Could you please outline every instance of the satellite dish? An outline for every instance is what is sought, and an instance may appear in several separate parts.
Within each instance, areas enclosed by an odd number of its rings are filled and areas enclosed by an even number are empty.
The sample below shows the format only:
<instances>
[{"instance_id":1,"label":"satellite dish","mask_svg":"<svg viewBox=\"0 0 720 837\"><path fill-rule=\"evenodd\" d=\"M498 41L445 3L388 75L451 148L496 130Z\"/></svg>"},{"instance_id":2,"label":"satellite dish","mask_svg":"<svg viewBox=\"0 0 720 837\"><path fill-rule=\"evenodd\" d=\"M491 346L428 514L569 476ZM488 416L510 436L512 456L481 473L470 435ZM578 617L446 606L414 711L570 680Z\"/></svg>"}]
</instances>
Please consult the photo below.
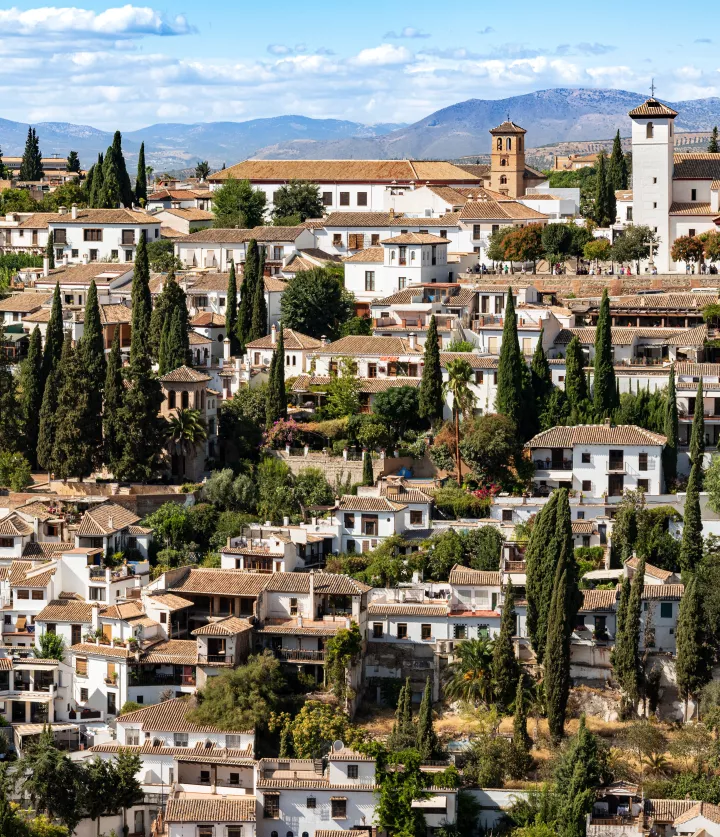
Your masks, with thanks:
<instances>
[{"instance_id":1,"label":"satellite dish","mask_svg":"<svg viewBox=\"0 0 720 837\"><path fill-rule=\"evenodd\" d=\"M342 740L336 740L333 744L333 751L338 752L345 748Z\"/></svg>"}]
</instances>

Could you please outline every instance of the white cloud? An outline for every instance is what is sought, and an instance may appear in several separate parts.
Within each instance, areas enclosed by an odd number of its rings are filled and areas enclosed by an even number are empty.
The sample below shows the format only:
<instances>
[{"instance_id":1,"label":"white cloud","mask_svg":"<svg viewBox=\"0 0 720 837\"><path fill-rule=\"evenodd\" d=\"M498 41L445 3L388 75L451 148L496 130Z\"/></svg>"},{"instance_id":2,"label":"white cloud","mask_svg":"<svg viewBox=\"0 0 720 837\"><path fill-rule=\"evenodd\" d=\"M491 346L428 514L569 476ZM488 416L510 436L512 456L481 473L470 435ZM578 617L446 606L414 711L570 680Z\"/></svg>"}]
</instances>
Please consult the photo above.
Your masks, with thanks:
<instances>
[{"instance_id":1,"label":"white cloud","mask_svg":"<svg viewBox=\"0 0 720 837\"><path fill-rule=\"evenodd\" d=\"M137 7L129 5L108 9L100 13L72 7L44 7L22 11L15 7L0 11L0 30L4 37L15 36L34 36L68 34L75 34L114 38L153 35L163 36L188 34L193 31L184 15L167 16L148 7Z\"/></svg>"},{"instance_id":2,"label":"white cloud","mask_svg":"<svg viewBox=\"0 0 720 837\"><path fill-rule=\"evenodd\" d=\"M383 44L377 47L364 49L353 59L351 59L351 63L357 66L371 67L390 66L410 63L413 58L412 53L406 48L402 46L396 46L388 44Z\"/></svg>"},{"instance_id":3,"label":"white cloud","mask_svg":"<svg viewBox=\"0 0 720 837\"><path fill-rule=\"evenodd\" d=\"M391 31L382 36L387 39L422 39L430 37L430 33L425 32L420 29L410 26L406 26L398 33Z\"/></svg>"}]
</instances>

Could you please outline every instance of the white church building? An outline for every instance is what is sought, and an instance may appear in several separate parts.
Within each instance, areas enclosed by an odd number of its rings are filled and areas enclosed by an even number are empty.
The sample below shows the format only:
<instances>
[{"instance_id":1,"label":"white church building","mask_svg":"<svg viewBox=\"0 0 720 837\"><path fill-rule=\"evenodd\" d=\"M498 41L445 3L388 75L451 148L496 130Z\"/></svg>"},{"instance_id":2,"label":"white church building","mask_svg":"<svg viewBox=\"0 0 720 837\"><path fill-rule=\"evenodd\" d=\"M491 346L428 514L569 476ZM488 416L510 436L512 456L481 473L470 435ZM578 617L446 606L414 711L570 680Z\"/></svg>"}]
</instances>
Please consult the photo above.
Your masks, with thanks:
<instances>
[{"instance_id":1,"label":"white church building","mask_svg":"<svg viewBox=\"0 0 720 837\"><path fill-rule=\"evenodd\" d=\"M659 244L653 261L659 273L685 271L685 264L673 262L670 255L673 243L679 237L696 235L720 228L720 154L708 153L674 153L674 121L679 113L654 98L650 99L628 113L632 121L632 224L649 226L659 237Z\"/></svg>"}]
</instances>

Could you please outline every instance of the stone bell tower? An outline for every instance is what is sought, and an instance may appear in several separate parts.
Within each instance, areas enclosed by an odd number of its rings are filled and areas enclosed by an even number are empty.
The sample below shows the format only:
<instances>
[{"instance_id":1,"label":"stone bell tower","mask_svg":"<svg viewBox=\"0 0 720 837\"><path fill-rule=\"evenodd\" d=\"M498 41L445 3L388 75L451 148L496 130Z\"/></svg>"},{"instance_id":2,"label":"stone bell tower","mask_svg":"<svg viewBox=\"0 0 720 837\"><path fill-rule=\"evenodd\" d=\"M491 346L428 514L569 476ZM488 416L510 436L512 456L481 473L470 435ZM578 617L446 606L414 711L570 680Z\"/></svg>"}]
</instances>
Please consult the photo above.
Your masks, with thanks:
<instances>
[{"instance_id":1,"label":"stone bell tower","mask_svg":"<svg viewBox=\"0 0 720 837\"><path fill-rule=\"evenodd\" d=\"M518 198L525 194L524 176L525 172L525 148L524 137L527 131L508 119L496 128L490 130L492 138L491 161L491 175L490 188L511 198Z\"/></svg>"}]
</instances>

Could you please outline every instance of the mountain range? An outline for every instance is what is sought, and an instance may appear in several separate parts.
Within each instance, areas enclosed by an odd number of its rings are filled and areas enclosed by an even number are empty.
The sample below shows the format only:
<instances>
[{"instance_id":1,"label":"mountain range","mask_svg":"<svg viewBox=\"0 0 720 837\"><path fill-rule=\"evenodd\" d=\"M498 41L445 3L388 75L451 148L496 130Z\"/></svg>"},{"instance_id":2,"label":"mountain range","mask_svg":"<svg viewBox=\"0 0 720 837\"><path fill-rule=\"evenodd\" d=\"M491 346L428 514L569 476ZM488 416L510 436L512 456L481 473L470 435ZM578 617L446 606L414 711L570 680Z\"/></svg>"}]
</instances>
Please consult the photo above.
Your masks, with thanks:
<instances>
[{"instance_id":1,"label":"mountain range","mask_svg":"<svg viewBox=\"0 0 720 837\"><path fill-rule=\"evenodd\" d=\"M445 159L487 154L490 147L488 131L509 117L528 130L526 143L529 148L565 141L609 139L619 128L622 136L629 136L630 124L627 112L645 100L645 95L621 90L555 88L499 100L471 99L448 106L410 125L388 123L369 125L343 120L321 119L290 115L241 122L183 123L160 123L123 134L123 147L131 163L136 159L141 141L145 141L147 162L157 170L193 167L198 160L207 159L214 169L251 157L262 159L299 159L318 158L351 159ZM87 126L64 123L36 123L43 156L66 155L71 150L77 150L85 167L112 142L112 133ZM667 103L679 112L675 127L679 131L707 131L720 122L720 97ZM29 125L0 118L0 146L6 156L21 155Z\"/></svg>"}]
</instances>

